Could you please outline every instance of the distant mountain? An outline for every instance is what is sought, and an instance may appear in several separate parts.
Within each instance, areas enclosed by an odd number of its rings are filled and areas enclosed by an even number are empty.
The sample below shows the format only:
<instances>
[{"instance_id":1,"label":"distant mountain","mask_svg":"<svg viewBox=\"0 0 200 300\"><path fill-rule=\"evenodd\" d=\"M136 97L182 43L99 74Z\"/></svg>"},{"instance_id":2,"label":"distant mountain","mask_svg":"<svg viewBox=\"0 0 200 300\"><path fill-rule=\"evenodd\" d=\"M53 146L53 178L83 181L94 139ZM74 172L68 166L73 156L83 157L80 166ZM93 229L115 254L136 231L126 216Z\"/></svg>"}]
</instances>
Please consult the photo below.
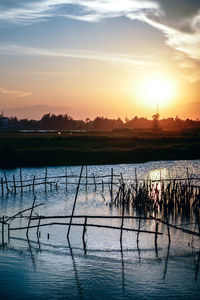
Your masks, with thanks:
<instances>
[{"instance_id":1,"label":"distant mountain","mask_svg":"<svg viewBox=\"0 0 200 300\"><path fill-rule=\"evenodd\" d=\"M74 118L80 118L81 112L79 112L79 111L69 107L61 107L57 106L57 107L45 105L33 105L35 106L18 107L10 109L3 109L4 113L4 115L9 117L11 116L15 116L19 119L25 119L25 118L38 120L41 119L42 116L47 113L62 114L67 114L73 117Z\"/></svg>"}]
</instances>

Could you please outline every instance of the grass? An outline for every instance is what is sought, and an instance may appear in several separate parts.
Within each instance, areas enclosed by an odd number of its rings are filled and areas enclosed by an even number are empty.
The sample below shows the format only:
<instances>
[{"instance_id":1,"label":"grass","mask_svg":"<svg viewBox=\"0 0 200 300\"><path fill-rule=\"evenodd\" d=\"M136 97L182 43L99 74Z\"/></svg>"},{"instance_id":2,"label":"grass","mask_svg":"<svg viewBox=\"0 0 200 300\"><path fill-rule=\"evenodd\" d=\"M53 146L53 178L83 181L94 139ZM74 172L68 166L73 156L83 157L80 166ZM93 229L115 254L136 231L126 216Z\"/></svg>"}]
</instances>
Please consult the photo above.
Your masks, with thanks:
<instances>
[{"instance_id":1,"label":"grass","mask_svg":"<svg viewBox=\"0 0 200 300\"><path fill-rule=\"evenodd\" d=\"M17 133L13 132L7 133L0 132L0 168L11 168L29 166L49 166L91 164L106 164L143 162L153 160L190 159L200 159L200 135L191 131L190 134L182 132L164 132L156 133L150 130L136 130L125 132L107 132L69 133L63 133L59 136L55 133Z\"/></svg>"}]
</instances>

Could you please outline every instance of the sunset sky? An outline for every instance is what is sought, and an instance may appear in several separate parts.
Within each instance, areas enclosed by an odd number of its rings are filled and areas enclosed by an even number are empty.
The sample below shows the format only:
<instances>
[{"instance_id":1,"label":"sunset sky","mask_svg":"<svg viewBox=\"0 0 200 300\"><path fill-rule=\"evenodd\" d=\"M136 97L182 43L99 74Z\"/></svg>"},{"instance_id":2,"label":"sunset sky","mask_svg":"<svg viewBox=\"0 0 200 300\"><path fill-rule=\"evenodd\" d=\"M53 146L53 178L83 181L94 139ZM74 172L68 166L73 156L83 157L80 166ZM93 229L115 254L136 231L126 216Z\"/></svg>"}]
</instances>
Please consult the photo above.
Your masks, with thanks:
<instances>
[{"instance_id":1,"label":"sunset sky","mask_svg":"<svg viewBox=\"0 0 200 300\"><path fill-rule=\"evenodd\" d=\"M200 0L194 0L57 0L0 0L0 109L15 114L21 112L29 118L41 116L37 105L41 105L41 111L67 113L76 118L103 116L111 118L122 117L120 118L139 116L151 117L155 113L158 102L161 117L178 116L185 118L200 118Z\"/></svg>"}]
</instances>

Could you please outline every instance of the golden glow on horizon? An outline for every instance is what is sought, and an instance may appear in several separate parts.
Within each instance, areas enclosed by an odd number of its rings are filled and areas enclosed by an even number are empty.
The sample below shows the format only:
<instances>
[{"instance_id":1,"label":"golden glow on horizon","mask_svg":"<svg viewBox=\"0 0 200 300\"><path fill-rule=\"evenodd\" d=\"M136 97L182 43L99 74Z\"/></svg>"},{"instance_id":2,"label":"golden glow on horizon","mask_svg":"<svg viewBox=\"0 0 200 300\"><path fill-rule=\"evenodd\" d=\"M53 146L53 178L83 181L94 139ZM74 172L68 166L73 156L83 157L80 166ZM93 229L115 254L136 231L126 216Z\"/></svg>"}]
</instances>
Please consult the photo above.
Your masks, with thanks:
<instances>
[{"instance_id":1,"label":"golden glow on horizon","mask_svg":"<svg viewBox=\"0 0 200 300\"><path fill-rule=\"evenodd\" d=\"M153 77L149 78L145 78L139 85L137 93L139 98L143 105L150 107L154 107L158 104L162 106L169 106L170 102L173 98L175 95L175 89L176 85L167 78L161 77Z\"/></svg>"}]
</instances>

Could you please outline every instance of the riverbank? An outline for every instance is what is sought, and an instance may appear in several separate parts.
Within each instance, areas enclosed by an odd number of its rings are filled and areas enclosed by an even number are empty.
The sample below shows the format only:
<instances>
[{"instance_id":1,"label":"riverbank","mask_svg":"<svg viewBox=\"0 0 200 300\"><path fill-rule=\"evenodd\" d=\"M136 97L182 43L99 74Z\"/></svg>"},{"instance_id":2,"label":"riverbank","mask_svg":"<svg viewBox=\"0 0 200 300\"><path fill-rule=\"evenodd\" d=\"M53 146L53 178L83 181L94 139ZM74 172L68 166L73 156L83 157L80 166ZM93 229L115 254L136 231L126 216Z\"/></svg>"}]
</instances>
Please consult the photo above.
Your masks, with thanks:
<instances>
[{"instance_id":1,"label":"riverbank","mask_svg":"<svg viewBox=\"0 0 200 300\"><path fill-rule=\"evenodd\" d=\"M131 163L161 160L200 159L200 136L193 132L159 132L134 130L136 131L103 132L65 133L11 133L0 133L0 168L5 168L47 166L104 164Z\"/></svg>"}]
</instances>

